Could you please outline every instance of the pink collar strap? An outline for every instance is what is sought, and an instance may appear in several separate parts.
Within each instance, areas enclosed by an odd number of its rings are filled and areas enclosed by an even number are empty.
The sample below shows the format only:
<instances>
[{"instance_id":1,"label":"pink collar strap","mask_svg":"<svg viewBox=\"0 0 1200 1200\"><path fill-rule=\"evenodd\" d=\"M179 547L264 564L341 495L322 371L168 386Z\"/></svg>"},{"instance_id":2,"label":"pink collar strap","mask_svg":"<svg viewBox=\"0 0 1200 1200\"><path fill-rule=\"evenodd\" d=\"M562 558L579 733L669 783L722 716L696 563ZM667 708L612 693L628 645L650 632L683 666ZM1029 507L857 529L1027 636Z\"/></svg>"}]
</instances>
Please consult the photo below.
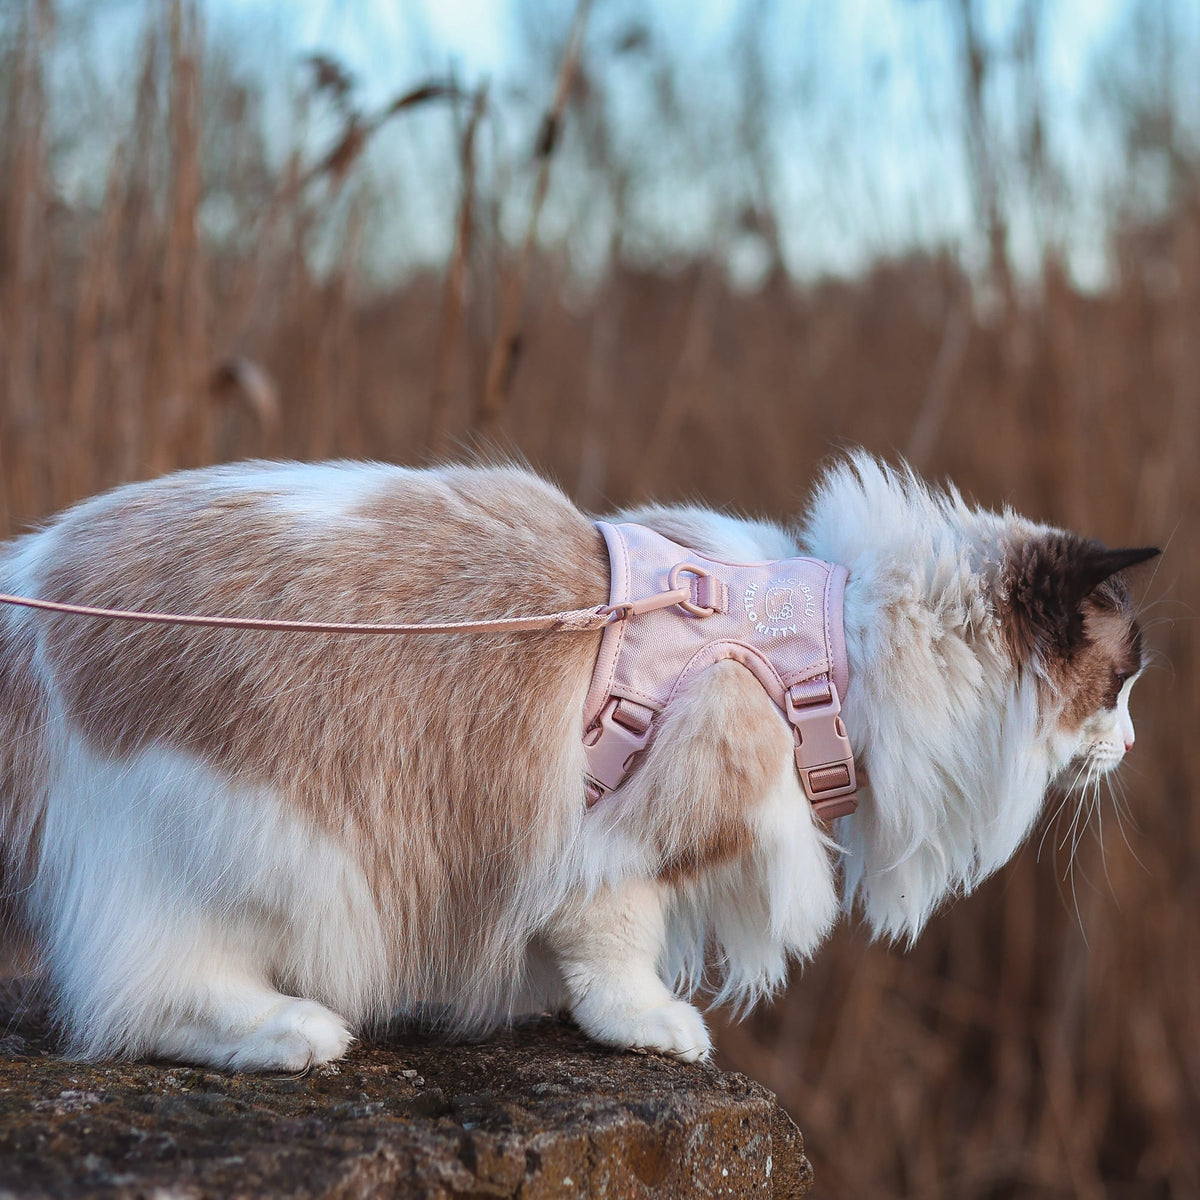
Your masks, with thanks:
<instances>
[{"instance_id":1,"label":"pink collar strap","mask_svg":"<svg viewBox=\"0 0 1200 1200\"><path fill-rule=\"evenodd\" d=\"M818 817L827 820L853 812L857 806L855 764L839 709L849 681L842 610L846 568L807 557L746 564L709 559L640 525L597 523L609 550L611 573L610 606L631 614L605 628L584 711L588 806L619 788L653 735L655 722L688 678L720 661L730 658L748 667L792 726L799 777ZM641 607L647 601L690 584L691 598L666 607Z\"/></svg>"}]
</instances>

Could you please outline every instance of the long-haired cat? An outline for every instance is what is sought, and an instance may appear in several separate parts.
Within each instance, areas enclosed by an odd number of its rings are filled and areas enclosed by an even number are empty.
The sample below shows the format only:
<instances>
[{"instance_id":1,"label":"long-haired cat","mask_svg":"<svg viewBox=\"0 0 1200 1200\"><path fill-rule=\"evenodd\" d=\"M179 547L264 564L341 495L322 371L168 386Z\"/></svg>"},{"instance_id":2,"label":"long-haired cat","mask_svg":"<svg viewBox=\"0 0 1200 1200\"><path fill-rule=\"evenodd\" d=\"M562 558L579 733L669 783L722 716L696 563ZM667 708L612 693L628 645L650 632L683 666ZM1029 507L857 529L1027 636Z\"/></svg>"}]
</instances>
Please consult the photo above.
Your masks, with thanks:
<instances>
[{"instance_id":1,"label":"long-haired cat","mask_svg":"<svg viewBox=\"0 0 1200 1200\"><path fill-rule=\"evenodd\" d=\"M858 764L870 775L857 813L823 826L799 785L788 724L758 681L737 661L722 661L693 677L662 715L648 748L619 790L588 806L581 721L600 633L344 637L142 626L13 608L0 609L0 829L6 891L34 937L58 1017L77 1056L152 1055L242 1069L300 1069L341 1056L355 1031L400 1011L438 1009L456 1033L478 1033L520 1011L565 1005L591 1037L695 1060L710 1050L704 1021L686 997L700 989L745 1006L781 984L790 958L811 956L844 908L857 904L877 935L911 940L946 897L967 891L1012 854L1034 823L1051 782L1114 768L1134 741L1127 700L1144 655L1122 569L1155 552L1116 550L1006 513L990 513L859 454L830 468L796 531L694 507L651 507L621 515L711 557L738 562L810 556L848 567L843 619L850 680L841 711ZM600 604L609 597L608 555L596 525L553 487L522 469L249 463L174 475L90 499L0 552L0 591L96 606L326 620L427 621L548 612Z\"/></svg>"}]
</instances>

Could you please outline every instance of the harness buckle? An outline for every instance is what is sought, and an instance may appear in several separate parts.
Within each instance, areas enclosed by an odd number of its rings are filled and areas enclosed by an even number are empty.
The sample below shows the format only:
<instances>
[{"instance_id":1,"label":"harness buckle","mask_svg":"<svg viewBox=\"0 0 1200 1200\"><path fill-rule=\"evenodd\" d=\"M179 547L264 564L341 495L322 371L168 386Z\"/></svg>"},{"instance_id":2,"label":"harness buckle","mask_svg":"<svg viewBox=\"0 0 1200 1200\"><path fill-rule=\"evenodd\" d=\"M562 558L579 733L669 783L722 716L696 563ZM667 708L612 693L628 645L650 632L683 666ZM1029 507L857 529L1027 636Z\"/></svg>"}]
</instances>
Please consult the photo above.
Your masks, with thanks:
<instances>
[{"instance_id":1,"label":"harness buckle","mask_svg":"<svg viewBox=\"0 0 1200 1200\"><path fill-rule=\"evenodd\" d=\"M822 693L811 699L803 695L803 684L787 690L785 697L786 714L793 729L795 741L794 753L800 779L816 814L822 821L853 813L857 807L857 782L853 754L840 713L840 700L832 679L822 683Z\"/></svg>"},{"instance_id":2,"label":"harness buckle","mask_svg":"<svg viewBox=\"0 0 1200 1200\"><path fill-rule=\"evenodd\" d=\"M611 697L596 722L584 735L584 741L587 769L585 780L588 808L593 805L606 794L618 788L629 771L632 758L645 748L650 739L654 713L652 709L619 697Z\"/></svg>"}]
</instances>

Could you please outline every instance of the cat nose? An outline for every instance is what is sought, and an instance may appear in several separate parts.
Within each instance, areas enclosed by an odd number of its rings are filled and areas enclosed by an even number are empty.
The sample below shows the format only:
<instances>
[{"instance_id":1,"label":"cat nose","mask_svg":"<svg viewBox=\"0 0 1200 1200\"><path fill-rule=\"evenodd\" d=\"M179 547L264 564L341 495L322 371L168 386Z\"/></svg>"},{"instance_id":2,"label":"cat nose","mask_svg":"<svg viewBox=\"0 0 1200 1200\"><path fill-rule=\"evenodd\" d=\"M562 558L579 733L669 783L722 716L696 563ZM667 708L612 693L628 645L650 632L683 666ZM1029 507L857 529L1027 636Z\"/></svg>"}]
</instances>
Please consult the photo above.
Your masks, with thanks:
<instances>
[{"instance_id":1,"label":"cat nose","mask_svg":"<svg viewBox=\"0 0 1200 1200\"><path fill-rule=\"evenodd\" d=\"M1133 747L1135 743L1135 737L1131 734L1125 739L1125 750L1127 754Z\"/></svg>"}]
</instances>

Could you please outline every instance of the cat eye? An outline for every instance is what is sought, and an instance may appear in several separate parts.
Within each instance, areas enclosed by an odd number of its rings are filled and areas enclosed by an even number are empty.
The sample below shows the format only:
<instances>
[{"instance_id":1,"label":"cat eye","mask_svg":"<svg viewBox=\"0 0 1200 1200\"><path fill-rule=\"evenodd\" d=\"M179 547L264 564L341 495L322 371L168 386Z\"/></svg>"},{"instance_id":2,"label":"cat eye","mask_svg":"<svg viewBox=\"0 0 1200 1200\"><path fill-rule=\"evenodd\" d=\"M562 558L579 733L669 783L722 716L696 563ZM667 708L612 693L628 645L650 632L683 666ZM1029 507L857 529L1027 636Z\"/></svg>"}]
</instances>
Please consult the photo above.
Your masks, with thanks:
<instances>
[{"instance_id":1,"label":"cat eye","mask_svg":"<svg viewBox=\"0 0 1200 1200\"><path fill-rule=\"evenodd\" d=\"M1114 669L1112 672L1109 686L1104 697L1103 703L1105 708L1111 710L1115 709L1119 702L1121 690L1130 677L1127 672Z\"/></svg>"}]
</instances>

